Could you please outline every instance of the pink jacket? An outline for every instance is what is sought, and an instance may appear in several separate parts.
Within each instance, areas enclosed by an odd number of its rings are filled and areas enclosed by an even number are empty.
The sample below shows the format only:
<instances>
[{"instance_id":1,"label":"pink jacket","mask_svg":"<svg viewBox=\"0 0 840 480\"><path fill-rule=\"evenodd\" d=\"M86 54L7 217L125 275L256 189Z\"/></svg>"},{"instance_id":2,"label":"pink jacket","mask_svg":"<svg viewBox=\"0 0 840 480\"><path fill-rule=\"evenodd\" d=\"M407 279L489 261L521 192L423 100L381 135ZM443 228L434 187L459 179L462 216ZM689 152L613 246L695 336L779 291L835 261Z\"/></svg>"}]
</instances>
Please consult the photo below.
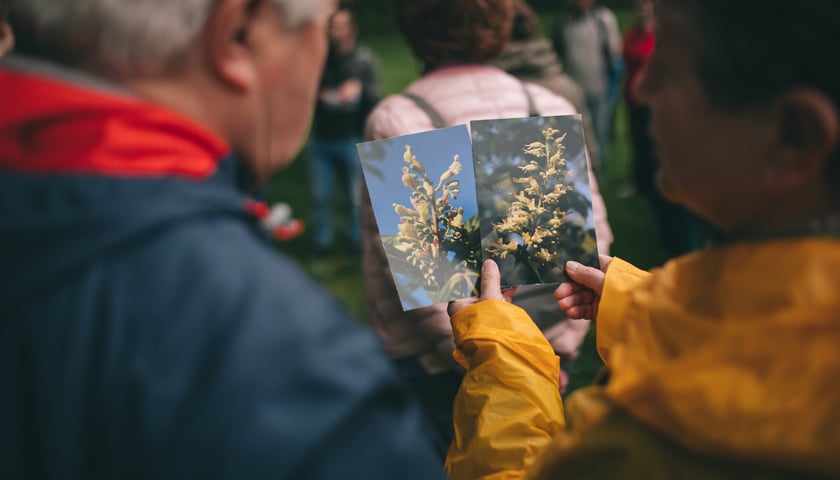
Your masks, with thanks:
<instances>
[{"instance_id":1,"label":"pink jacket","mask_svg":"<svg viewBox=\"0 0 840 480\"><path fill-rule=\"evenodd\" d=\"M416 357L429 373L439 373L456 367L451 355L454 348L453 336L445 303L403 313L391 276L368 195L365 190L361 207L363 260L367 306L372 326L382 338L391 357L397 359ZM520 80L497 68L489 66L459 66L436 70L425 75L408 86L405 90L423 98L433 107L448 125L468 124L472 120L519 117L528 116L528 103ZM435 129L426 113L404 96L394 95L386 98L375 107L367 120L366 138L375 140ZM564 321L547 329L544 333L559 353L574 356L588 329L589 321ZM607 219L605 205L600 195L595 177L590 170L589 174L598 247L601 254L607 254L613 238ZM539 113L543 115L562 115L578 113L567 100L538 85L526 84ZM549 292L545 304L557 308Z\"/></svg>"}]
</instances>

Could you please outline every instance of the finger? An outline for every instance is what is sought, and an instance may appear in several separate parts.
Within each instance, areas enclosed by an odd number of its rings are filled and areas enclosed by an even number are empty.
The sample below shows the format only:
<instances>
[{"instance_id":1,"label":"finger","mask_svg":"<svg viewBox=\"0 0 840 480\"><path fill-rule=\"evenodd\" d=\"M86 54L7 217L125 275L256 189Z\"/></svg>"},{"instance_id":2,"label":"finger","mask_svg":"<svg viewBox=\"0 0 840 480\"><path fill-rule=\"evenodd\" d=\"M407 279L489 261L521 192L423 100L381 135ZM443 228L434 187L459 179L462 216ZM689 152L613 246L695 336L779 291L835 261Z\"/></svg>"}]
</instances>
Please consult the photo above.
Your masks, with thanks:
<instances>
[{"instance_id":1,"label":"finger","mask_svg":"<svg viewBox=\"0 0 840 480\"><path fill-rule=\"evenodd\" d=\"M591 305L594 298L594 293L590 290L585 290L558 300L557 304L560 309L564 311L567 311L573 307L583 305Z\"/></svg>"},{"instance_id":2,"label":"finger","mask_svg":"<svg viewBox=\"0 0 840 480\"><path fill-rule=\"evenodd\" d=\"M447 312L451 318L453 316L458 312L463 309L478 302L478 297L469 297L471 298L462 299L449 302L447 308Z\"/></svg>"},{"instance_id":3,"label":"finger","mask_svg":"<svg viewBox=\"0 0 840 480\"><path fill-rule=\"evenodd\" d=\"M586 266L574 261L570 261L566 263L566 272L573 281L583 285L592 290L599 296L601 295L605 276L605 273L599 269Z\"/></svg>"},{"instance_id":4,"label":"finger","mask_svg":"<svg viewBox=\"0 0 840 480\"><path fill-rule=\"evenodd\" d=\"M506 302L511 303L513 303L512 302L517 290L516 286L507 288L501 292L503 297Z\"/></svg>"},{"instance_id":5,"label":"finger","mask_svg":"<svg viewBox=\"0 0 840 480\"><path fill-rule=\"evenodd\" d=\"M566 311L567 315L571 319L592 319L594 311L592 305L578 305L573 307Z\"/></svg>"},{"instance_id":6,"label":"finger","mask_svg":"<svg viewBox=\"0 0 840 480\"><path fill-rule=\"evenodd\" d=\"M482 265L481 276L481 300L494 299L504 300L504 296L502 295L500 283L500 272L497 264L492 260L485 260Z\"/></svg>"},{"instance_id":7,"label":"finger","mask_svg":"<svg viewBox=\"0 0 840 480\"><path fill-rule=\"evenodd\" d=\"M553 296L558 300L571 295L580 291L587 288L579 284L571 282L564 282L557 287L553 293Z\"/></svg>"},{"instance_id":8,"label":"finger","mask_svg":"<svg viewBox=\"0 0 840 480\"><path fill-rule=\"evenodd\" d=\"M606 272L610 263L611 263L613 257L606 255L599 255L600 270L603 272Z\"/></svg>"},{"instance_id":9,"label":"finger","mask_svg":"<svg viewBox=\"0 0 840 480\"><path fill-rule=\"evenodd\" d=\"M561 394L564 394L569 383L569 379L568 375L565 371L561 369L560 371L559 384L559 390Z\"/></svg>"}]
</instances>

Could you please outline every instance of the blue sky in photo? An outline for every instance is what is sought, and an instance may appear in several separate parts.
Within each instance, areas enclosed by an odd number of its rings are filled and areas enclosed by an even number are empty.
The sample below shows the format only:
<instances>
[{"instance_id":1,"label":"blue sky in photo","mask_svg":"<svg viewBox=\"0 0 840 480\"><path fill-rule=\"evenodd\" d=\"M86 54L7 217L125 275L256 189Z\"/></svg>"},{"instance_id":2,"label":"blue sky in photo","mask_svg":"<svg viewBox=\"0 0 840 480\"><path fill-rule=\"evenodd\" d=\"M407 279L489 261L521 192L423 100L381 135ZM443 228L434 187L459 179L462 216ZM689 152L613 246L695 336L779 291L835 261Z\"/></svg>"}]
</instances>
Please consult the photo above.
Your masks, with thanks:
<instances>
[{"instance_id":1,"label":"blue sky in photo","mask_svg":"<svg viewBox=\"0 0 840 480\"><path fill-rule=\"evenodd\" d=\"M365 178L381 235L396 234L399 217L394 211L393 204L398 203L411 208L410 199L411 190L402 183L402 168L407 165L403 160L406 145L410 145L414 155L424 166L430 180L435 186L440 176L452 163L454 155L458 153L462 168L461 173L451 178L460 180L460 193L457 200L450 202L454 207L464 207L464 219L469 218L477 213L477 207L471 143L466 124L441 129L371 142L383 147L385 154L385 161L369 160L385 174L382 179L365 170Z\"/></svg>"}]
</instances>

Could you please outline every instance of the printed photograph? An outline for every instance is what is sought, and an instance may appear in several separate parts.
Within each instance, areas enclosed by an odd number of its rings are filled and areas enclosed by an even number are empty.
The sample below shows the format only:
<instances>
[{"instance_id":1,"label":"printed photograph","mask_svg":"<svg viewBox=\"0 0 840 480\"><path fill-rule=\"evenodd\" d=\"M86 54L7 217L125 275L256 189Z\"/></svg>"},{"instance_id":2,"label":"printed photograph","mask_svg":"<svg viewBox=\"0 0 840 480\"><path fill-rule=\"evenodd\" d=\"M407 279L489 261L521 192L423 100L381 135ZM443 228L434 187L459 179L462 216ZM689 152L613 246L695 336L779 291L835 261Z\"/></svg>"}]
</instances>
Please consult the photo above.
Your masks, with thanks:
<instances>
[{"instance_id":1,"label":"printed photograph","mask_svg":"<svg viewBox=\"0 0 840 480\"><path fill-rule=\"evenodd\" d=\"M358 144L358 151L380 234L403 309L408 310L476 295L481 257L480 234L470 138L465 124L432 131Z\"/></svg>"},{"instance_id":2,"label":"printed photograph","mask_svg":"<svg viewBox=\"0 0 840 480\"><path fill-rule=\"evenodd\" d=\"M471 129L480 220L482 257L494 259L500 266L503 284L508 286L562 282L567 280L564 270L565 261L572 260L594 266L599 265L582 124L579 115L488 120L471 122Z\"/></svg>"}]
</instances>

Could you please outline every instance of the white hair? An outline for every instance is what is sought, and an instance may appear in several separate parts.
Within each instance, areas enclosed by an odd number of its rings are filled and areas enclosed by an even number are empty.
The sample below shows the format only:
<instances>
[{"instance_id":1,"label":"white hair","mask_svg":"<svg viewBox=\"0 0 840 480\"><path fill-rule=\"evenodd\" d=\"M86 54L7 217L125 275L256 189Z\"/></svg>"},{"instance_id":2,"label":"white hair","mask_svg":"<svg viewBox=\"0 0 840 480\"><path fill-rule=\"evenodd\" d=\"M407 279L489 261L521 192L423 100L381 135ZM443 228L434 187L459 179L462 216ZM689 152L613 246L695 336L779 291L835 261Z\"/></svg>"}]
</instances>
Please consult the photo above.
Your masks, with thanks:
<instances>
[{"instance_id":1,"label":"white hair","mask_svg":"<svg viewBox=\"0 0 840 480\"><path fill-rule=\"evenodd\" d=\"M63 63L69 63L107 75L124 78L141 75L156 74L177 66L199 37L212 12L222 0L12 0L12 15L29 34L34 36L44 54L55 50L60 56L76 58L58 58ZM279 9L287 28L296 29L311 21L328 0L269 0Z\"/></svg>"}]
</instances>

